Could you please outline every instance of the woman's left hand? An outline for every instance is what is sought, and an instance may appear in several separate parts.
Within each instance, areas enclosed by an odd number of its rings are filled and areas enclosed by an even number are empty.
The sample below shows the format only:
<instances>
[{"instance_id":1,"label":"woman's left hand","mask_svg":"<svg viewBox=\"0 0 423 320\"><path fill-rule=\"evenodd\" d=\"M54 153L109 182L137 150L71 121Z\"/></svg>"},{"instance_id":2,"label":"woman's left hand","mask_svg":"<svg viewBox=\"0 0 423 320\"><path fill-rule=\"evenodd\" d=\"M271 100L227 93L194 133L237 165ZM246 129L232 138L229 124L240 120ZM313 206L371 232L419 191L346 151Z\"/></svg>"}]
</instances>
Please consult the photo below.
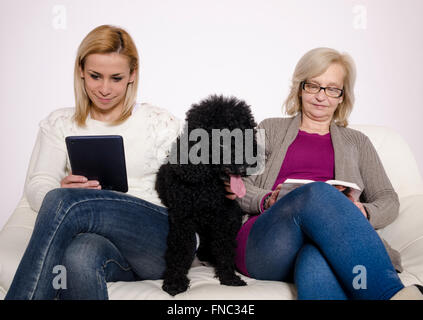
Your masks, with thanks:
<instances>
[{"instance_id":1,"label":"woman's left hand","mask_svg":"<svg viewBox=\"0 0 423 320\"><path fill-rule=\"evenodd\" d=\"M360 210L366 218L366 219L368 218L367 213L362 203L358 201L353 201L353 202Z\"/></svg>"},{"instance_id":2,"label":"woman's left hand","mask_svg":"<svg viewBox=\"0 0 423 320\"><path fill-rule=\"evenodd\" d=\"M357 206L366 218L367 220L368 218L368 216L366 211L362 203L358 201L355 201L351 195L349 194L345 195ZM340 191L344 191L346 188L345 186L337 185L333 186Z\"/></svg>"}]
</instances>

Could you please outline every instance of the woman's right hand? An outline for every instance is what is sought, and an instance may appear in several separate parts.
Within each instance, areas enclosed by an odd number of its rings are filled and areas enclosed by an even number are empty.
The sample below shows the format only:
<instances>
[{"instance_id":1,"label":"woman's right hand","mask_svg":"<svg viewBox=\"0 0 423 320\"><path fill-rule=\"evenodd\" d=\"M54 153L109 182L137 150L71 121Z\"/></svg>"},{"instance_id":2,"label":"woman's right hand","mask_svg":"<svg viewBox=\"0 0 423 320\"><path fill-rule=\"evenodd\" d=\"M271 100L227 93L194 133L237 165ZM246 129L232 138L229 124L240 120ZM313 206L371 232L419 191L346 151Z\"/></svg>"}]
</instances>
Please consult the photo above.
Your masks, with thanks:
<instances>
[{"instance_id":1,"label":"woman's right hand","mask_svg":"<svg viewBox=\"0 0 423 320\"><path fill-rule=\"evenodd\" d=\"M93 180L89 180L85 177L84 176L74 175L71 174L62 179L61 184L61 188L80 188L97 189L101 189L101 184L100 186L99 181Z\"/></svg>"},{"instance_id":2,"label":"woman's right hand","mask_svg":"<svg viewBox=\"0 0 423 320\"><path fill-rule=\"evenodd\" d=\"M282 184L279 184L272 192L272 194L268 197L263 206L265 210L266 210L271 207L274 203L276 203L278 196L282 186Z\"/></svg>"}]
</instances>

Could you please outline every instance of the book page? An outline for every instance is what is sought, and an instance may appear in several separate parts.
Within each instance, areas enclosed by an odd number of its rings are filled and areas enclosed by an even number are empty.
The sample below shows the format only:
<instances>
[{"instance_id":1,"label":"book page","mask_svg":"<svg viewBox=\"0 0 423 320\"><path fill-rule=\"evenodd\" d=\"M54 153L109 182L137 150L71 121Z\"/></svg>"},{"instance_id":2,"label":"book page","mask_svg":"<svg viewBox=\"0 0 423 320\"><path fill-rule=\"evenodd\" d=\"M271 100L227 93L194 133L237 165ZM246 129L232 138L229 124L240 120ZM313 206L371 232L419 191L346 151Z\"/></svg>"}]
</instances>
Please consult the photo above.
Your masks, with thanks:
<instances>
[{"instance_id":1,"label":"book page","mask_svg":"<svg viewBox=\"0 0 423 320\"><path fill-rule=\"evenodd\" d=\"M341 192L345 194L350 200L354 201L358 201L361 194L361 188L355 183L338 180L329 180L324 182L336 187L339 186L344 188L337 188ZM302 179L286 179L282 186L277 199L278 200L284 196L291 191L306 184L310 183L315 182L314 180Z\"/></svg>"},{"instance_id":2,"label":"book page","mask_svg":"<svg viewBox=\"0 0 423 320\"><path fill-rule=\"evenodd\" d=\"M351 182L349 182L338 180L329 180L325 182L332 185L338 185L348 187L361 191L360 187L356 184Z\"/></svg>"}]
</instances>

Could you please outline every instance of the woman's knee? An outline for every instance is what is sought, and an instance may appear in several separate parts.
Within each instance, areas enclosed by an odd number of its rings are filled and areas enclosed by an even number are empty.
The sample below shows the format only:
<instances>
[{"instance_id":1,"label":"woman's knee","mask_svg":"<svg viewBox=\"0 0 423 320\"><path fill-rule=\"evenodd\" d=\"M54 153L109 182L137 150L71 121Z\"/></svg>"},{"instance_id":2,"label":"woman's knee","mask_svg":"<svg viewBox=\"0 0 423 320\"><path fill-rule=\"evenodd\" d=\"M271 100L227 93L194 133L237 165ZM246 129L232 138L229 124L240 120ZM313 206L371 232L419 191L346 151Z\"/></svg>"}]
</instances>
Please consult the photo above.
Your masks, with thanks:
<instances>
[{"instance_id":1,"label":"woman's knee","mask_svg":"<svg viewBox=\"0 0 423 320\"><path fill-rule=\"evenodd\" d=\"M45 196L39 211L37 215L37 222L42 224L44 226L48 224L54 223L55 217L63 206L64 202L69 196L70 190L63 188L58 188L49 191Z\"/></svg>"},{"instance_id":2,"label":"woman's knee","mask_svg":"<svg viewBox=\"0 0 423 320\"><path fill-rule=\"evenodd\" d=\"M331 214L335 214L340 211L337 209L341 206L340 201L347 198L334 187L333 186L323 182L314 182L305 185L293 191L291 196L290 203L291 212L298 223L303 220L309 217L322 217L323 213L331 212ZM344 197L340 198L340 196Z\"/></svg>"},{"instance_id":3,"label":"woman's knee","mask_svg":"<svg viewBox=\"0 0 423 320\"><path fill-rule=\"evenodd\" d=\"M326 183L322 182L312 182L299 187L290 192L279 200L274 206L279 209L291 211L301 211L303 207L308 207L317 203L321 202L322 199L327 198L331 198L333 195L333 191L338 192L334 187ZM328 194L331 197L327 197Z\"/></svg>"},{"instance_id":4,"label":"woman's knee","mask_svg":"<svg viewBox=\"0 0 423 320\"><path fill-rule=\"evenodd\" d=\"M331 195L338 191L333 186L328 184L324 182L315 182L304 185L300 188L301 192L305 199L303 200L310 201L315 201L322 200L322 198L326 198L327 195Z\"/></svg>"},{"instance_id":5,"label":"woman's knee","mask_svg":"<svg viewBox=\"0 0 423 320\"><path fill-rule=\"evenodd\" d=\"M65 268L70 272L79 273L90 272L90 271L105 267L107 262L111 260L116 261L116 263L120 264L122 269L129 269L129 266L123 261L117 261L124 259L120 257L120 254L118 250L111 241L99 235L91 233L81 233L74 238L65 251L63 262Z\"/></svg>"},{"instance_id":6,"label":"woman's knee","mask_svg":"<svg viewBox=\"0 0 423 320\"><path fill-rule=\"evenodd\" d=\"M41 209L44 207L50 207L55 206L59 203L61 202L68 190L64 188L55 188L57 189L53 189L46 193L42 203Z\"/></svg>"},{"instance_id":7,"label":"woman's knee","mask_svg":"<svg viewBox=\"0 0 423 320\"><path fill-rule=\"evenodd\" d=\"M81 206L75 204L84 203L89 203L85 200L94 199L98 194L98 190L83 189L73 188L57 188L48 192L45 196L41 207L38 213L37 220L41 220L40 221L43 225L47 223L56 223L58 219L63 223L63 219L67 217L73 208L77 208L81 209ZM66 217L62 216L66 214Z\"/></svg>"},{"instance_id":8,"label":"woman's knee","mask_svg":"<svg viewBox=\"0 0 423 320\"><path fill-rule=\"evenodd\" d=\"M62 205L71 204L83 200L90 196L92 194L98 193L98 190L83 189L77 188L57 188L49 191L44 197L42 206L56 206L59 204L64 204Z\"/></svg>"},{"instance_id":9,"label":"woman's knee","mask_svg":"<svg viewBox=\"0 0 423 320\"><path fill-rule=\"evenodd\" d=\"M50 190L45 196L43 200L42 205L39 212L41 214L45 214L49 212L57 212L61 208L67 207L70 204L78 200L78 198L81 194L80 189L62 188L55 188L57 189Z\"/></svg>"}]
</instances>

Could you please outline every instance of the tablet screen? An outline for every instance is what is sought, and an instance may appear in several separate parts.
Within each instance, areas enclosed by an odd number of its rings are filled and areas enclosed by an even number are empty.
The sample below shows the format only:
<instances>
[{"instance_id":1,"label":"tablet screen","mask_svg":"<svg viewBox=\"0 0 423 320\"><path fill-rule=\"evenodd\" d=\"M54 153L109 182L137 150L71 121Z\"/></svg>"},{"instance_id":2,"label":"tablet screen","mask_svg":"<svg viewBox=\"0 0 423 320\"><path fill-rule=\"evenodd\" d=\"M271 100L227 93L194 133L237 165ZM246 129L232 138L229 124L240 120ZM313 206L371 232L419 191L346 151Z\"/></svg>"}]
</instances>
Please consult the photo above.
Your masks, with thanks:
<instances>
[{"instance_id":1,"label":"tablet screen","mask_svg":"<svg viewBox=\"0 0 423 320\"><path fill-rule=\"evenodd\" d=\"M119 191L124 192L128 191L124 146L122 137L118 135L105 135L101 136L69 136L65 138L72 174L85 176L90 180L98 180L102 189Z\"/></svg>"}]
</instances>

